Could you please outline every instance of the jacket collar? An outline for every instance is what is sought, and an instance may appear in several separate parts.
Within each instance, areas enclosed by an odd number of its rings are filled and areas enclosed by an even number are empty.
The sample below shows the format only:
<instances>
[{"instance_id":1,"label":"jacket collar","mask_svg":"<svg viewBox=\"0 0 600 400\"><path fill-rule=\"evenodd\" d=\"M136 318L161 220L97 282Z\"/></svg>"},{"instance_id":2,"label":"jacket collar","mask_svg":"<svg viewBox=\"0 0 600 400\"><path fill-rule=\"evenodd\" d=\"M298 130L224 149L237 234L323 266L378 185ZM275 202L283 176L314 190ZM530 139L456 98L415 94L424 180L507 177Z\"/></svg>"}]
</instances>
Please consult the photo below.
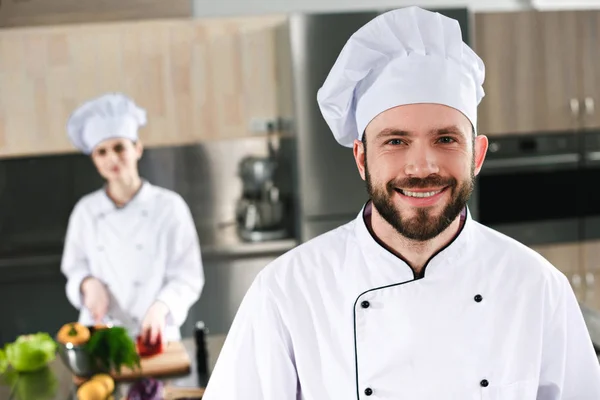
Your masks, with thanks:
<instances>
[{"instance_id":1,"label":"jacket collar","mask_svg":"<svg viewBox=\"0 0 600 400\"><path fill-rule=\"evenodd\" d=\"M115 203L110 198L107 193L107 188L105 184L99 192L99 200L96 208L93 213L97 216L112 212L118 210L131 208L145 204L152 198L153 186L147 180L143 180L141 188L125 206L121 207L117 207Z\"/></svg>"},{"instance_id":2,"label":"jacket collar","mask_svg":"<svg viewBox=\"0 0 600 400\"><path fill-rule=\"evenodd\" d=\"M363 251L367 262L371 261L375 263L391 263L405 270L408 277L415 279L412 269L405 260L388 250L384 244L377 238L374 235L367 224L367 218L373 203L369 200L362 208L355 221L355 234L358 240L359 245ZM460 230L452 241L433 255L428 262L424 271L424 277L427 277L438 272L438 267L453 262L463 256L468 247L467 245L471 240L474 223L468 207L465 207L462 214L464 221Z\"/></svg>"}]
</instances>

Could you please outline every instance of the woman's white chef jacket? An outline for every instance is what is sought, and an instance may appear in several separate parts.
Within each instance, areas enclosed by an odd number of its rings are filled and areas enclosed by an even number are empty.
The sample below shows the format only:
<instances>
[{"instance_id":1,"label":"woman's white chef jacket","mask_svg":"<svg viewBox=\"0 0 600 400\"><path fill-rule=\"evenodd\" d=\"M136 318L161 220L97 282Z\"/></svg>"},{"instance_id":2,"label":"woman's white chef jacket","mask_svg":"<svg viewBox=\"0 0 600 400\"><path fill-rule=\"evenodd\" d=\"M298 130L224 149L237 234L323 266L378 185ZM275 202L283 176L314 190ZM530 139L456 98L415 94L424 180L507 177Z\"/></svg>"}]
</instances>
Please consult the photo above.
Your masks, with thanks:
<instances>
[{"instance_id":1,"label":"woman's white chef jacket","mask_svg":"<svg viewBox=\"0 0 600 400\"><path fill-rule=\"evenodd\" d=\"M424 277L416 280L410 267L379 244L369 232L361 213L354 221L303 244L279 258L259 274L243 300L204 395L203 400L348 400L352 399L423 400L600 400L600 367L575 296L565 276L533 250L476 222L468 214L462 230L453 242L433 257L426 267Z\"/></svg>"},{"instance_id":2,"label":"woman's white chef jacket","mask_svg":"<svg viewBox=\"0 0 600 400\"><path fill-rule=\"evenodd\" d=\"M76 204L69 221L61 268L67 279L66 293L73 306L80 310L79 322L88 325L94 324L91 314L83 305L79 286L85 277L91 275L105 283L111 295L111 304L104 322L127 327L131 335L138 335L146 311L157 300L164 302L169 309L164 335L165 340L177 340L181 338L179 329L187 317L190 308L199 298L204 285L204 275L197 232L189 208L181 196L169 190L144 182L142 188L124 208L117 208L102 189L85 196Z\"/></svg>"}]
</instances>

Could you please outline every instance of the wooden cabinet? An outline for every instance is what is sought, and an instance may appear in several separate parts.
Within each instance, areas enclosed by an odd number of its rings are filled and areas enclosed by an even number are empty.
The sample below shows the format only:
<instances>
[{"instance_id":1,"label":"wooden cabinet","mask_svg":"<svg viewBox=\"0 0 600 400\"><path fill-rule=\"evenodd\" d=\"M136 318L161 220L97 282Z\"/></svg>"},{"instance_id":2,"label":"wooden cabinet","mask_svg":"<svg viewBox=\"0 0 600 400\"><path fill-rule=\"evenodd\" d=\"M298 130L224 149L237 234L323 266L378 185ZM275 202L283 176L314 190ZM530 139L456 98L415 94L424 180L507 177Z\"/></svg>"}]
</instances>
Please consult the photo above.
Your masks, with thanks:
<instances>
[{"instance_id":1,"label":"wooden cabinet","mask_svg":"<svg viewBox=\"0 0 600 400\"><path fill-rule=\"evenodd\" d=\"M96 0L1 0L0 5L0 27L34 26L45 25L53 25L69 23L92 23L114 21L165 18L182 18L191 17L193 13L192 0L104 0L100 1Z\"/></svg>"},{"instance_id":2,"label":"wooden cabinet","mask_svg":"<svg viewBox=\"0 0 600 400\"><path fill-rule=\"evenodd\" d=\"M277 70L275 30L285 19L277 16L221 19L152 21L0 30L0 157L58 153L74 151L67 138L65 127L70 114L81 102L110 91L123 91L148 111L148 125L140 131L141 139L149 146L188 144L204 140L236 138L250 135L252 120L277 120L279 112L278 97L281 91Z\"/></svg>"},{"instance_id":3,"label":"wooden cabinet","mask_svg":"<svg viewBox=\"0 0 600 400\"><path fill-rule=\"evenodd\" d=\"M526 11L506 13L481 13L475 15L475 49L486 64L486 80L484 87L486 94L479 108L479 129L481 133L489 135L517 134L522 133L576 131L583 128L600 128L600 110L596 110L595 103L600 101L600 50L597 45L600 35L600 11Z\"/></svg>"},{"instance_id":4,"label":"wooden cabinet","mask_svg":"<svg viewBox=\"0 0 600 400\"><path fill-rule=\"evenodd\" d=\"M582 284L585 288L584 295L582 302L588 306L597 310L600 310L600 240L584 241L582 247Z\"/></svg>"}]
</instances>

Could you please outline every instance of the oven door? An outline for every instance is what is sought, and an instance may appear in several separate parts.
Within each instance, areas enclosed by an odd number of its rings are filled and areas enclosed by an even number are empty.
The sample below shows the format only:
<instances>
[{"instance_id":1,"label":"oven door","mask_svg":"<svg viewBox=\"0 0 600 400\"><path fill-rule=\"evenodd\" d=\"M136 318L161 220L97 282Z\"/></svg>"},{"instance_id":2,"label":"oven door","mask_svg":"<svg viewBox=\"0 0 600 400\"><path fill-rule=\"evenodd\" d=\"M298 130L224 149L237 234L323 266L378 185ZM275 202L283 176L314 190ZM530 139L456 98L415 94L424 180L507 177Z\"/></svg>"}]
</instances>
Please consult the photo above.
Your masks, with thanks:
<instances>
[{"instance_id":1,"label":"oven door","mask_svg":"<svg viewBox=\"0 0 600 400\"><path fill-rule=\"evenodd\" d=\"M580 168L582 160L577 135L571 133L563 135L555 134L507 137L490 139L489 151L476 184L476 209L475 218L484 225L503 233L529 246L541 244L575 242L580 241L582 228L582 200L580 183Z\"/></svg>"}]
</instances>

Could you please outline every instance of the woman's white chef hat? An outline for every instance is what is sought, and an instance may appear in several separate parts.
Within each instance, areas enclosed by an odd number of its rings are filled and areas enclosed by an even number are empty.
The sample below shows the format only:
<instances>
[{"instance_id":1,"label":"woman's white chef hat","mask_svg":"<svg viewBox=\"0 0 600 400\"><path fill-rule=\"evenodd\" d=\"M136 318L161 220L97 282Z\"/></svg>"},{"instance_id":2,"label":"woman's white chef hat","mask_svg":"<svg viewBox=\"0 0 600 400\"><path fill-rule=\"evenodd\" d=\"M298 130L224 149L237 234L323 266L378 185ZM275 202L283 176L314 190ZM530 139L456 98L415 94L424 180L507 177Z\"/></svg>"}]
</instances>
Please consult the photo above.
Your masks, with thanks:
<instances>
[{"instance_id":1,"label":"woman's white chef hat","mask_svg":"<svg viewBox=\"0 0 600 400\"><path fill-rule=\"evenodd\" d=\"M69 138L75 147L86 154L90 154L97 145L105 140L115 138L125 138L134 141L138 140L138 128L147 124L146 111L138 106L128 97L120 93L108 93L84 103L73 112L68 121L67 128Z\"/></svg>"},{"instance_id":2,"label":"woman's white chef hat","mask_svg":"<svg viewBox=\"0 0 600 400\"><path fill-rule=\"evenodd\" d=\"M352 35L343 48L317 95L318 104L326 121L340 145L352 147L354 139L361 139L366 127L372 119L385 110L402 105L421 103L434 103L450 106L462 112L477 129L477 107L484 96L483 84L485 75L484 63L462 39L461 29L457 21L439 14L416 7L408 7L385 13L373 19Z\"/></svg>"}]
</instances>

